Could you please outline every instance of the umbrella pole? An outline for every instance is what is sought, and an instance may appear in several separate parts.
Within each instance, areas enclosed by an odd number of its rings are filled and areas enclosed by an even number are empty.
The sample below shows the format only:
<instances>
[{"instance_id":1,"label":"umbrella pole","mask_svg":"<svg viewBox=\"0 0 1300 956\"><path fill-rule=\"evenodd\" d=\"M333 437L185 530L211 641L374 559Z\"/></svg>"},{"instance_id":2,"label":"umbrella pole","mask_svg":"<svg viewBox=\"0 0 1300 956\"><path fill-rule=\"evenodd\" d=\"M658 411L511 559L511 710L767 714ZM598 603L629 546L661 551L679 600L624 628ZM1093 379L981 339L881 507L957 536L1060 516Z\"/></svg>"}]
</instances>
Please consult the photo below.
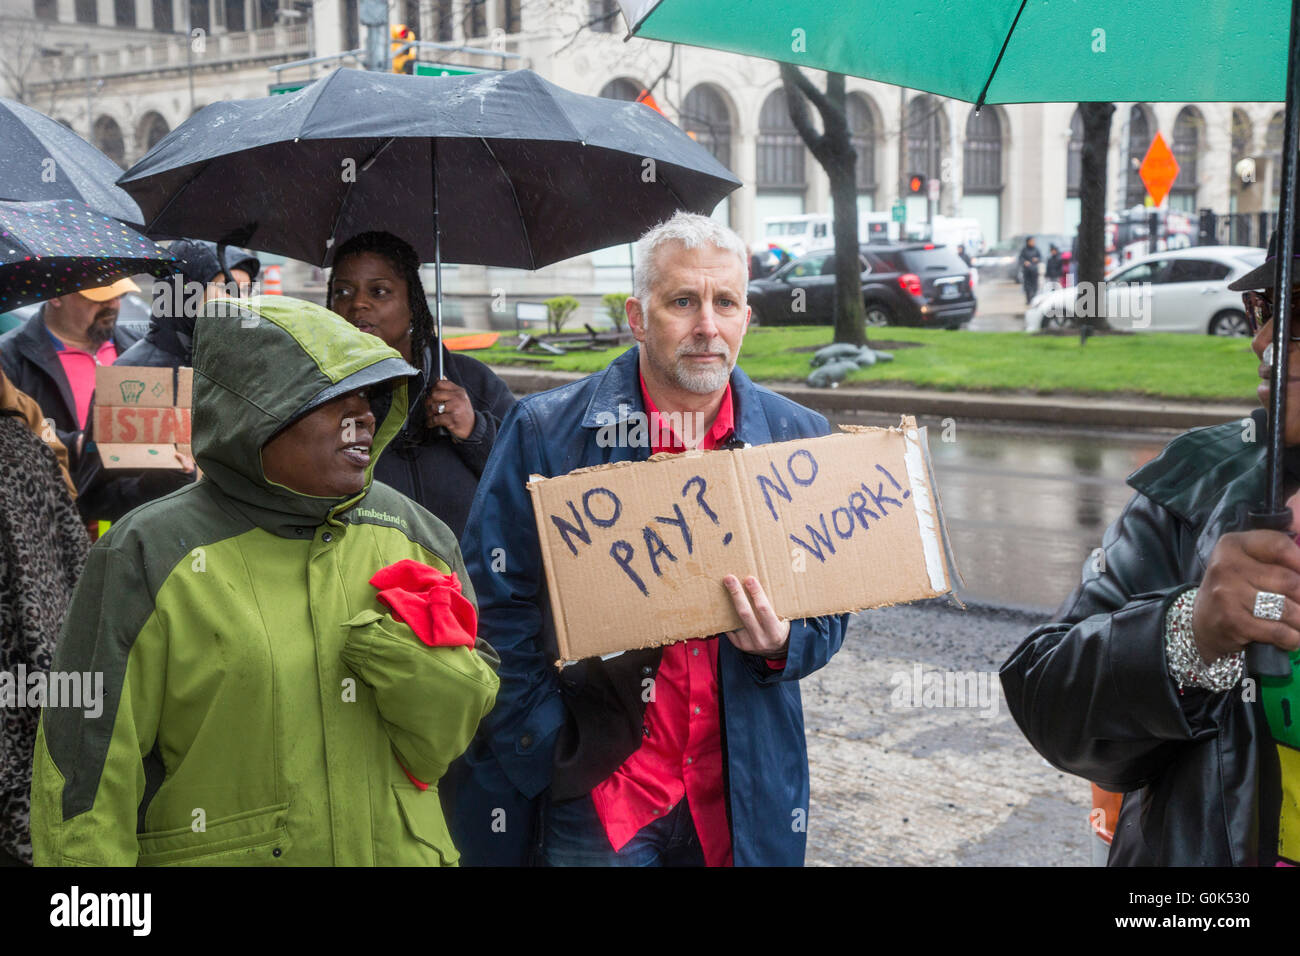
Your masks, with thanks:
<instances>
[{"instance_id":1,"label":"umbrella pole","mask_svg":"<svg viewBox=\"0 0 1300 956\"><path fill-rule=\"evenodd\" d=\"M1277 231L1278 253L1275 261L1273 351L1270 399L1270 424L1267 454L1267 497L1263 511L1251 514L1255 528L1289 531L1293 515L1284 502L1285 417L1292 315L1291 295L1295 250L1295 231L1297 184L1297 152L1300 148L1300 97L1296 93L1297 70L1300 59L1300 0L1292 0L1287 75L1287 105L1285 119L1282 174ZM1251 673L1263 677L1289 677L1292 671L1288 653L1273 645L1252 642L1247 649L1247 665Z\"/></svg>"},{"instance_id":2,"label":"umbrella pole","mask_svg":"<svg viewBox=\"0 0 1300 956\"><path fill-rule=\"evenodd\" d=\"M439 215L436 151L436 138L430 138L431 152L433 219L435 242L435 316L437 368L437 380L442 380L445 376L442 341L443 333L442 308L442 287Z\"/></svg>"}]
</instances>

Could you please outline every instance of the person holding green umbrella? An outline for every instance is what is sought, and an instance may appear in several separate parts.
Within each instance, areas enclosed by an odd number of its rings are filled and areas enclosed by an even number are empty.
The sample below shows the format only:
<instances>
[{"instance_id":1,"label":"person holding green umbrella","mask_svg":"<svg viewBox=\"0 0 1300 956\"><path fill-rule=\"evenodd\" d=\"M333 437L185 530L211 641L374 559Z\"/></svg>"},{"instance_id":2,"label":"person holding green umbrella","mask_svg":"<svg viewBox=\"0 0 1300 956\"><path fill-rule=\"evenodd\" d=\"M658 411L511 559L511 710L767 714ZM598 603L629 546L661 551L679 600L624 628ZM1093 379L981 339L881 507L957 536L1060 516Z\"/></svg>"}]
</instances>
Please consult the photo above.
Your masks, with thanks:
<instances>
[{"instance_id":1,"label":"person holding green umbrella","mask_svg":"<svg viewBox=\"0 0 1300 956\"><path fill-rule=\"evenodd\" d=\"M1251 529L1250 510L1263 495L1269 418L1261 408L1251 418L1187 432L1128 479L1136 494L1104 537L1101 551L1084 565L1084 581L1066 601L1056 619L1034 630L1001 668L1008 707L1031 743L1053 764L1125 795L1118 821L1103 821L1114 833L1110 865L1300 865L1300 525L1284 530ZM1274 308L1270 292L1277 241L1274 235L1270 260L1235 283L1255 332L1252 347L1261 365L1260 403L1269 402ZM1293 514L1300 494L1300 380L1286 383L1285 488ZM1286 678L1247 678L1244 649L1260 643L1287 651L1292 671ZM1300 342L1289 342L1293 360Z\"/></svg>"}]
</instances>

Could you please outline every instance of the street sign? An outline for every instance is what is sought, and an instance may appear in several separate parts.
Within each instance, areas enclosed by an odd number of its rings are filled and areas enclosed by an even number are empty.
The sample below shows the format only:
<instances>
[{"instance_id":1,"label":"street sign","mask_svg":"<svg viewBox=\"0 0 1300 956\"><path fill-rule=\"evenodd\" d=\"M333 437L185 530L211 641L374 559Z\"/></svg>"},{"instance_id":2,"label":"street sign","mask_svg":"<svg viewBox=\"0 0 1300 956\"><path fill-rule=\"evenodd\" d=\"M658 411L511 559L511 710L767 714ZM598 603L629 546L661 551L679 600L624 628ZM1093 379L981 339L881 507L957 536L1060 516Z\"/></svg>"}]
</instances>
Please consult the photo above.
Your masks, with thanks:
<instances>
[{"instance_id":1,"label":"street sign","mask_svg":"<svg viewBox=\"0 0 1300 956\"><path fill-rule=\"evenodd\" d=\"M1161 134L1157 132L1138 171L1141 178L1155 206L1160 206L1178 175L1180 167Z\"/></svg>"},{"instance_id":2,"label":"street sign","mask_svg":"<svg viewBox=\"0 0 1300 956\"><path fill-rule=\"evenodd\" d=\"M457 65L448 65L435 63L415 62L414 67L414 76L447 76L470 75L485 72L485 70Z\"/></svg>"},{"instance_id":3,"label":"street sign","mask_svg":"<svg viewBox=\"0 0 1300 956\"><path fill-rule=\"evenodd\" d=\"M901 224L906 222L906 206L902 201L897 201L892 204L891 211L891 217L893 221Z\"/></svg>"},{"instance_id":4,"label":"street sign","mask_svg":"<svg viewBox=\"0 0 1300 956\"><path fill-rule=\"evenodd\" d=\"M928 181L928 197L930 201L939 201L940 197L941 182L939 178L935 177L931 177Z\"/></svg>"},{"instance_id":5,"label":"street sign","mask_svg":"<svg viewBox=\"0 0 1300 956\"><path fill-rule=\"evenodd\" d=\"M270 95L293 93L305 87L310 81L304 81L300 82L291 82L270 84L268 91Z\"/></svg>"}]
</instances>

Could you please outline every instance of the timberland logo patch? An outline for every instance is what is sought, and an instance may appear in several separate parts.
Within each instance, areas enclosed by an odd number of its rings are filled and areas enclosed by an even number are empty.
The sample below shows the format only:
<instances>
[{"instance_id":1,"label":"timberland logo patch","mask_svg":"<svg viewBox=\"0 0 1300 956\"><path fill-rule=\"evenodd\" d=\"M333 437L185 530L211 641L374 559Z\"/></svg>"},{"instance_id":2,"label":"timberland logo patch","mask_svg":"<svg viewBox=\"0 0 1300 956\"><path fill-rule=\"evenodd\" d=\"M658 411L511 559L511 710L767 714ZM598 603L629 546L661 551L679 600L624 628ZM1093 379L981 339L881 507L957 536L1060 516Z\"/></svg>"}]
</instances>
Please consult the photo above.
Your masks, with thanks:
<instances>
[{"instance_id":1,"label":"timberland logo patch","mask_svg":"<svg viewBox=\"0 0 1300 956\"><path fill-rule=\"evenodd\" d=\"M83 893L74 884L68 893L57 893L51 896L50 925L56 927L130 927L134 936L148 936L151 931L151 894L147 892L119 893Z\"/></svg>"},{"instance_id":2,"label":"timberland logo patch","mask_svg":"<svg viewBox=\"0 0 1300 956\"><path fill-rule=\"evenodd\" d=\"M409 530L406 518L369 508L357 508L352 513L355 518L375 522L393 525L405 530Z\"/></svg>"}]
</instances>

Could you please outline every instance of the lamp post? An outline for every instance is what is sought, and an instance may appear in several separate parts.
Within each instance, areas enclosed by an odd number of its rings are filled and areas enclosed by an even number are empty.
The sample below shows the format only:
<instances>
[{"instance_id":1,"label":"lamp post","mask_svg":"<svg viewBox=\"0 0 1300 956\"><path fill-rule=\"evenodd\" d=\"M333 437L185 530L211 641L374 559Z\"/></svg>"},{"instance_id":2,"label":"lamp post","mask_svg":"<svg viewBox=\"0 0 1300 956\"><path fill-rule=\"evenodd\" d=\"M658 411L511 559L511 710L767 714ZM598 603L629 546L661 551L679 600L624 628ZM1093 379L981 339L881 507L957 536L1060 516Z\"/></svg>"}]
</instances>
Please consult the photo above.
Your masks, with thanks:
<instances>
[{"instance_id":1,"label":"lamp post","mask_svg":"<svg viewBox=\"0 0 1300 956\"><path fill-rule=\"evenodd\" d=\"M313 17L315 4L313 0L307 0L302 5L306 9L292 8L283 8L276 11L277 18L294 22L305 18L307 42L308 46L307 58L310 62L314 57L314 24ZM308 67L309 78L313 76L314 71L310 63Z\"/></svg>"}]
</instances>

